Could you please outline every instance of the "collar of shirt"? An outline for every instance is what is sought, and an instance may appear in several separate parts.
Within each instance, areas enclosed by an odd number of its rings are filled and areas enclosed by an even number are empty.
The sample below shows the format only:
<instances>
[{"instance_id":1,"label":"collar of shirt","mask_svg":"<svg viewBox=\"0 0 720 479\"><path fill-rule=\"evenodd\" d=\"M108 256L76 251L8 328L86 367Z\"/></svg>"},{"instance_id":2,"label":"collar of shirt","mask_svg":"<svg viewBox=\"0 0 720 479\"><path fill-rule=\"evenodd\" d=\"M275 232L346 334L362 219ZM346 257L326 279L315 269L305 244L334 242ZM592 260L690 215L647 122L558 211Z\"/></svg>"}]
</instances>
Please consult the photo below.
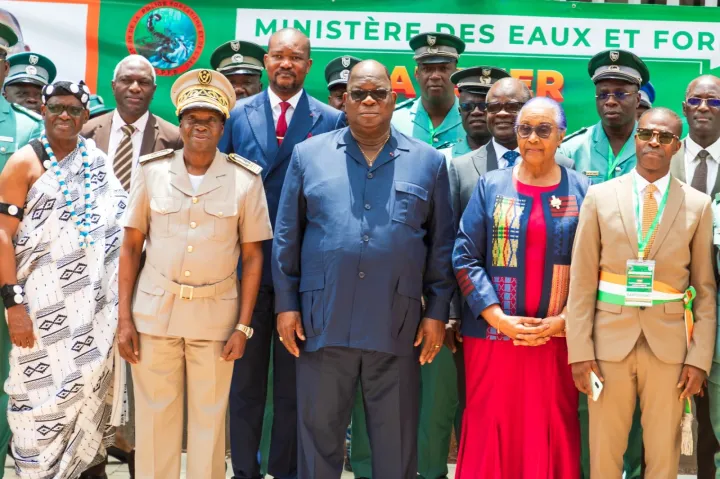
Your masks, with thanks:
<instances>
[{"instance_id":1,"label":"collar of shirt","mask_svg":"<svg viewBox=\"0 0 720 479\"><path fill-rule=\"evenodd\" d=\"M274 111L276 108L281 111L280 104L283 100L278 97L272 90L271 88L268 88L268 95L271 107ZM290 109L295 110L304 90L302 89L294 95L294 96L287 100L290 105Z\"/></svg>"},{"instance_id":2,"label":"collar of shirt","mask_svg":"<svg viewBox=\"0 0 720 479\"><path fill-rule=\"evenodd\" d=\"M496 142L493 136L491 141L496 154L499 169L506 168L508 165L507 160L502 158L504 154L510 150ZM518 148L515 148L514 151L519 152ZM519 157L518 160L522 160ZM516 161L516 165L517 163L520 161Z\"/></svg>"},{"instance_id":3,"label":"collar of shirt","mask_svg":"<svg viewBox=\"0 0 720 479\"><path fill-rule=\"evenodd\" d=\"M684 139L685 151L685 159L688 164L692 163L697 164L699 163L697 156L700 151L704 149L709 153L711 159L720 164L720 140L718 140L707 148L702 148L688 136Z\"/></svg>"},{"instance_id":4,"label":"collar of shirt","mask_svg":"<svg viewBox=\"0 0 720 479\"><path fill-rule=\"evenodd\" d=\"M132 124L135 128L135 132L133 132L133 136L139 132L142 134L144 132L147 122L149 118L149 111L146 111L141 117ZM112 124L112 131L117 132L121 132L121 128L127 123L121 118L116 108L113 113Z\"/></svg>"}]
</instances>

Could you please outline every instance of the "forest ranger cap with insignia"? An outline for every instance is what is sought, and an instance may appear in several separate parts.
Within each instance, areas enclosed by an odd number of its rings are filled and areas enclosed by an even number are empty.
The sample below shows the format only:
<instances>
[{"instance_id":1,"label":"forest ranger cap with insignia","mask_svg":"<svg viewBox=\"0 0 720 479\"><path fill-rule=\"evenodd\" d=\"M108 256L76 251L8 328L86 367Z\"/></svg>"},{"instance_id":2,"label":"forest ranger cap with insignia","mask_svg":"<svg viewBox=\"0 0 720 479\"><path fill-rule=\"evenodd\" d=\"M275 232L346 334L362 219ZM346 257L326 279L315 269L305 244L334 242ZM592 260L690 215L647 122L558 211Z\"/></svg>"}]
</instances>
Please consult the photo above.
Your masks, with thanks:
<instances>
[{"instance_id":1,"label":"forest ranger cap with insignia","mask_svg":"<svg viewBox=\"0 0 720 479\"><path fill-rule=\"evenodd\" d=\"M236 99L233 87L229 80L221 73L207 69L197 69L186 72L177 79L171 89L171 97L173 104L176 108L176 115L181 116L184 111L191 109L210 109L221 112L225 118L229 118L230 112L235 105Z\"/></svg>"}]
</instances>

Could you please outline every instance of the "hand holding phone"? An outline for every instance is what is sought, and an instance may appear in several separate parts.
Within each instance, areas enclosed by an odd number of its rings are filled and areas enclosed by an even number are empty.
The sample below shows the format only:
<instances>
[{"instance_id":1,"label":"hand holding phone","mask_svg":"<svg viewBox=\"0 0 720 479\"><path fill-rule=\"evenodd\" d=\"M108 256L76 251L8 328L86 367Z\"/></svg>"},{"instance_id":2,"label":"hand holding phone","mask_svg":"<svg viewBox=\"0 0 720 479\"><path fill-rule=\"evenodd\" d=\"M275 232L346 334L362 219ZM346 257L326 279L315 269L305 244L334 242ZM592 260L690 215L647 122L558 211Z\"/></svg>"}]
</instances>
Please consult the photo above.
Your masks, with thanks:
<instances>
[{"instance_id":1,"label":"hand holding phone","mask_svg":"<svg viewBox=\"0 0 720 479\"><path fill-rule=\"evenodd\" d=\"M603 384L593 370L590 373L590 377L592 392L592 400L597 401L603 389Z\"/></svg>"}]
</instances>

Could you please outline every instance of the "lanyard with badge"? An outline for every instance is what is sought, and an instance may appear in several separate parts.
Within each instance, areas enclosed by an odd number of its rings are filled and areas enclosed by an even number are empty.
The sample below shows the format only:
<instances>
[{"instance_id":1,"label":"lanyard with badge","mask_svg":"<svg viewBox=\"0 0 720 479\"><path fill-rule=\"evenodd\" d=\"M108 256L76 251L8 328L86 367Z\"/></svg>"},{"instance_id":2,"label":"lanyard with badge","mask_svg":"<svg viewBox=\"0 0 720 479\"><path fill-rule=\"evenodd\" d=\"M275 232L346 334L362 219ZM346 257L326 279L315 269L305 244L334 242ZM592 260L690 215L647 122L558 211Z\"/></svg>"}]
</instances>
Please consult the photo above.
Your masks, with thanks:
<instances>
[{"instance_id":1,"label":"lanyard with badge","mask_svg":"<svg viewBox=\"0 0 720 479\"><path fill-rule=\"evenodd\" d=\"M635 207L636 226L638 238L638 260L628 260L626 272L626 287L625 306L653 306L653 286L655 267L655 261L646 259L649 253L646 249L651 238L657 227L666 205L670 188L669 183L663 195L656 214L646 234L642 235L642 219L640 215L640 203L642 199L638 193L636 180L633 175L633 190L637 200Z\"/></svg>"},{"instance_id":2,"label":"lanyard with badge","mask_svg":"<svg viewBox=\"0 0 720 479\"><path fill-rule=\"evenodd\" d=\"M625 147L624 144L616 157L614 154L608 138L609 147L608 148L608 163L607 180L613 179L613 174L620 161L620 158Z\"/></svg>"}]
</instances>

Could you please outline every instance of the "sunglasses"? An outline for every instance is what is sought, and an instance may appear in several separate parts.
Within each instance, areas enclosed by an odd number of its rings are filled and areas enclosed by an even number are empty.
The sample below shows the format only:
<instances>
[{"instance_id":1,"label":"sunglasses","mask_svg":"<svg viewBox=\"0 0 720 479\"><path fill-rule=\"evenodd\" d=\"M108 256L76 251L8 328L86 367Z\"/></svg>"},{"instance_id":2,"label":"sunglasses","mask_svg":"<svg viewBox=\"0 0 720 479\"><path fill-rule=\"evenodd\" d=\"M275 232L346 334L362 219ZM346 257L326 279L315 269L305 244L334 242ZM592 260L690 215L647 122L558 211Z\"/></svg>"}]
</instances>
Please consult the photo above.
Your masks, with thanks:
<instances>
[{"instance_id":1,"label":"sunglasses","mask_svg":"<svg viewBox=\"0 0 720 479\"><path fill-rule=\"evenodd\" d=\"M547 123L542 123L534 127L528 124L521 124L516 127L516 132L519 137L525 139L530 137L534 131L538 137L544 139L548 139L552 133L554 129L554 125Z\"/></svg>"},{"instance_id":2,"label":"sunglasses","mask_svg":"<svg viewBox=\"0 0 720 479\"><path fill-rule=\"evenodd\" d=\"M500 112L504 110L505 111L510 114L517 114L521 110L524 105L524 102L512 101L507 102L491 102L486 104L487 112L495 114Z\"/></svg>"},{"instance_id":3,"label":"sunglasses","mask_svg":"<svg viewBox=\"0 0 720 479\"><path fill-rule=\"evenodd\" d=\"M349 91L352 101L356 102L360 102L365 100L369 95L375 102L384 101L390 92L390 91L386 89L364 90L359 89Z\"/></svg>"},{"instance_id":4,"label":"sunglasses","mask_svg":"<svg viewBox=\"0 0 720 479\"><path fill-rule=\"evenodd\" d=\"M707 99L696 97L691 97L686 99L687 104L693 107L697 107L701 106L703 102L710 108L720 108L720 99L716 98L707 98Z\"/></svg>"},{"instance_id":5,"label":"sunglasses","mask_svg":"<svg viewBox=\"0 0 720 479\"><path fill-rule=\"evenodd\" d=\"M596 99L602 101L607 101L610 97L614 97L618 101L623 101L628 98L637 94L635 93L626 92L620 91L608 93L601 93L596 95Z\"/></svg>"},{"instance_id":6,"label":"sunglasses","mask_svg":"<svg viewBox=\"0 0 720 479\"><path fill-rule=\"evenodd\" d=\"M650 141L656 135L660 144L667 145L671 144L676 138L679 142L679 137L676 135L668 131L652 130L650 129L638 128L636 132L636 137L640 140L645 142Z\"/></svg>"},{"instance_id":7,"label":"sunglasses","mask_svg":"<svg viewBox=\"0 0 720 479\"><path fill-rule=\"evenodd\" d=\"M60 115L65 110L70 116L77 117L81 116L85 109L85 108L77 106L69 106L57 104L51 105L46 105L47 111L54 115Z\"/></svg>"},{"instance_id":8,"label":"sunglasses","mask_svg":"<svg viewBox=\"0 0 720 479\"><path fill-rule=\"evenodd\" d=\"M485 112L487 108L487 102L464 102L460 104L460 109L462 112L469 113L473 112L477 108L481 112Z\"/></svg>"}]
</instances>

